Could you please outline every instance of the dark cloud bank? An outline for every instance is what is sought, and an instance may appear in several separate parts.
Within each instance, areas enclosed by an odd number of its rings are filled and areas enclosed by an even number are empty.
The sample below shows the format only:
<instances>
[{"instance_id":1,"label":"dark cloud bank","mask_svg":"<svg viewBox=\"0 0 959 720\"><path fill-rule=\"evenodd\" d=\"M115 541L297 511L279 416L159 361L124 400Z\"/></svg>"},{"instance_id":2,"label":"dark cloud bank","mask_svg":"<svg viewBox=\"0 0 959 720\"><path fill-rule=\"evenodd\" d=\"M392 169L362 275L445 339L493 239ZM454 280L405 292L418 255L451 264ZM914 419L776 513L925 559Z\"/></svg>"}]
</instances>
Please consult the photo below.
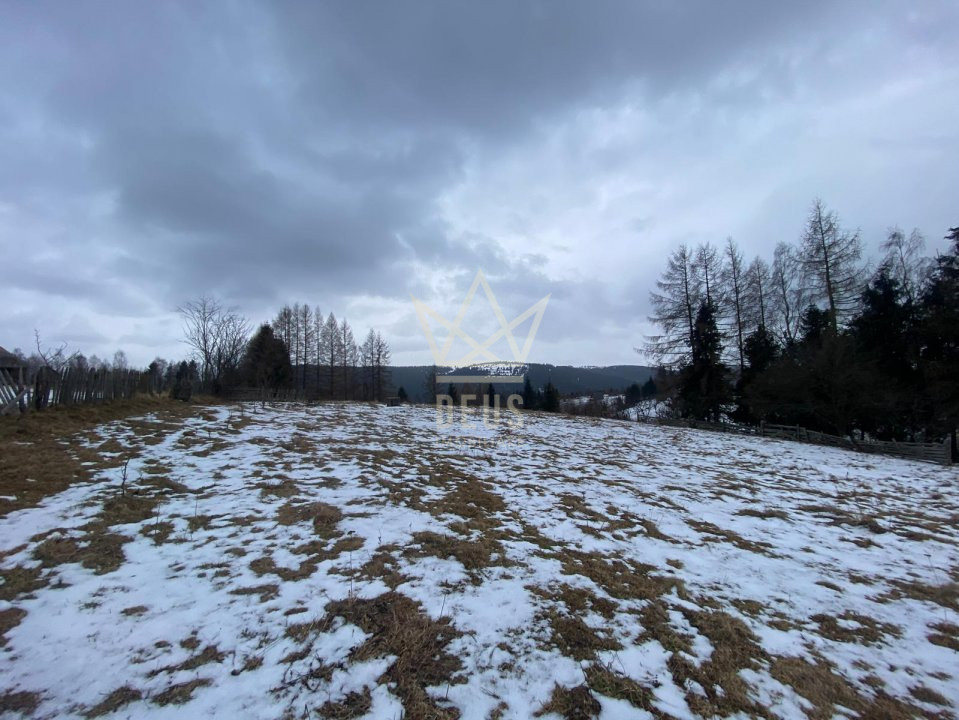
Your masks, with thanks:
<instances>
[{"instance_id":1,"label":"dark cloud bank","mask_svg":"<svg viewBox=\"0 0 959 720\"><path fill-rule=\"evenodd\" d=\"M6 3L0 6L0 245L5 257L0 345L29 347L34 330L105 356L122 345L136 362L183 354L174 308L188 298L210 291L263 321L284 301L305 300L348 317L361 331L373 324L394 340L398 362L428 361L409 298L411 292L451 312L481 266L509 316L553 293L532 359L562 363L630 363L647 327L647 294L674 244L736 237L748 254L769 254L776 241L796 238L811 197L821 195L874 246L888 225L919 226L934 244L955 218L959 64L954 39L959 23L954 3L572 3L291 3L205 3Z\"/></svg>"}]
</instances>

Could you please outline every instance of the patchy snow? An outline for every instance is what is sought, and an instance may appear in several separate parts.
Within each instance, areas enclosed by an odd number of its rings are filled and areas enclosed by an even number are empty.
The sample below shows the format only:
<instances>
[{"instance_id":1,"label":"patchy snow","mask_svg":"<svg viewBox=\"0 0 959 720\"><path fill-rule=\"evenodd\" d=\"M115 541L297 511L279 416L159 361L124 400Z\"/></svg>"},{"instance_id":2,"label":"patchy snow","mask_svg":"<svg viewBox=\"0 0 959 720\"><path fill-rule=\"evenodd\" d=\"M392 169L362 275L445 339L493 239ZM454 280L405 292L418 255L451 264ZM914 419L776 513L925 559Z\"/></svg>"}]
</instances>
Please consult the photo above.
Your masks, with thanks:
<instances>
[{"instance_id":1,"label":"patchy snow","mask_svg":"<svg viewBox=\"0 0 959 720\"><path fill-rule=\"evenodd\" d=\"M523 425L482 423L480 411L466 413L474 422L438 425L432 408L329 404L320 406L214 407L149 445L124 421L98 428L101 441L112 441L114 466L101 471L97 482L77 486L0 519L0 613L17 613L0 652L0 693L35 693L35 717L80 717L95 708L109 717L197 717L278 718L352 702L365 718L417 717L427 703L439 718L530 718L558 692L588 685L591 711L606 719L742 714L757 706L776 717L800 718L812 711L816 667L843 686L825 717L852 701L867 715L879 691L923 714L959 707L957 639L959 478L954 470L814 446L633 423L526 414ZM98 566L69 551L108 531L123 537L119 566ZM404 655L400 595L420 614L410 637L432 637L426 656ZM107 503L149 497L145 518L103 515ZM416 661L437 656L452 663L444 675L430 675ZM17 592L10 572L38 570L36 585ZM401 669L416 674L421 687L404 689ZM129 479L121 495L122 459Z\"/></svg>"}]
</instances>

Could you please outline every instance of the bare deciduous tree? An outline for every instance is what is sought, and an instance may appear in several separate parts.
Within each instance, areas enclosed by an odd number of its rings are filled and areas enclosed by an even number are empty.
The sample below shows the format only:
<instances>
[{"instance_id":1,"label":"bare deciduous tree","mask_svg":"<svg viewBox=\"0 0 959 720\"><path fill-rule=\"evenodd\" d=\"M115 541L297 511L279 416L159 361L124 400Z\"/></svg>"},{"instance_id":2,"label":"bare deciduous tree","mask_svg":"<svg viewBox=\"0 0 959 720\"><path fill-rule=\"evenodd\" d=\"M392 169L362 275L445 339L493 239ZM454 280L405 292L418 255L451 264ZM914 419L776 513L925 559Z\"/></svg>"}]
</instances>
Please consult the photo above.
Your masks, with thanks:
<instances>
[{"instance_id":1,"label":"bare deciduous tree","mask_svg":"<svg viewBox=\"0 0 959 720\"><path fill-rule=\"evenodd\" d=\"M334 314L331 311L321 330L321 346L323 361L326 366L328 387L328 395L331 400L335 397L335 388L337 363L340 357L339 342L339 327Z\"/></svg>"},{"instance_id":2,"label":"bare deciduous tree","mask_svg":"<svg viewBox=\"0 0 959 720\"><path fill-rule=\"evenodd\" d=\"M198 299L189 301L177 309L183 320L185 341L193 350L201 366L201 379L206 388L218 393L225 375L238 369L250 334L251 326L233 307L225 307L217 300L207 295Z\"/></svg>"},{"instance_id":3,"label":"bare deciduous tree","mask_svg":"<svg viewBox=\"0 0 959 720\"><path fill-rule=\"evenodd\" d=\"M856 308L861 290L863 275L861 263L862 247L859 232L851 232L841 229L837 213L827 210L821 199L813 202L801 242L800 256L812 300L825 300L831 326L834 330Z\"/></svg>"},{"instance_id":4,"label":"bare deciduous tree","mask_svg":"<svg viewBox=\"0 0 959 720\"><path fill-rule=\"evenodd\" d=\"M724 248L725 262L722 268L721 279L726 291L722 295L725 301L722 307L725 323L729 329L728 333L734 340L740 369L744 369L744 338L747 333L745 306L746 282L743 257L732 237L728 237Z\"/></svg>"},{"instance_id":5,"label":"bare deciduous tree","mask_svg":"<svg viewBox=\"0 0 959 720\"><path fill-rule=\"evenodd\" d=\"M887 239L880 245L884 255L879 266L885 269L888 275L897 281L908 299L914 303L917 299L919 290L931 274L935 263L929 258L924 257L925 239L918 229L913 229L908 238L899 227L889 229Z\"/></svg>"},{"instance_id":6,"label":"bare deciduous tree","mask_svg":"<svg viewBox=\"0 0 959 720\"><path fill-rule=\"evenodd\" d=\"M781 241L775 248L771 273L772 295L771 305L776 317L776 322L780 335L784 341L791 342L797 339L800 318L807 301L804 284L802 280L802 267L794 248L787 243Z\"/></svg>"},{"instance_id":7,"label":"bare deciduous tree","mask_svg":"<svg viewBox=\"0 0 959 720\"><path fill-rule=\"evenodd\" d=\"M718 308L724 304L724 289L721 282L723 257L711 243L705 242L697 246L693 268L694 275L702 289L703 295L702 299Z\"/></svg>"},{"instance_id":8,"label":"bare deciduous tree","mask_svg":"<svg viewBox=\"0 0 959 720\"><path fill-rule=\"evenodd\" d=\"M767 316L771 299L771 274L769 265L761 258L757 257L750 264L746 272L745 309L748 317L747 322L749 328L767 327Z\"/></svg>"},{"instance_id":9,"label":"bare deciduous tree","mask_svg":"<svg viewBox=\"0 0 959 720\"><path fill-rule=\"evenodd\" d=\"M350 399L353 394L353 386L355 379L355 372L358 361L358 351L352 330L345 317L340 323L338 342L339 361L341 369L343 390L343 399Z\"/></svg>"}]
</instances>

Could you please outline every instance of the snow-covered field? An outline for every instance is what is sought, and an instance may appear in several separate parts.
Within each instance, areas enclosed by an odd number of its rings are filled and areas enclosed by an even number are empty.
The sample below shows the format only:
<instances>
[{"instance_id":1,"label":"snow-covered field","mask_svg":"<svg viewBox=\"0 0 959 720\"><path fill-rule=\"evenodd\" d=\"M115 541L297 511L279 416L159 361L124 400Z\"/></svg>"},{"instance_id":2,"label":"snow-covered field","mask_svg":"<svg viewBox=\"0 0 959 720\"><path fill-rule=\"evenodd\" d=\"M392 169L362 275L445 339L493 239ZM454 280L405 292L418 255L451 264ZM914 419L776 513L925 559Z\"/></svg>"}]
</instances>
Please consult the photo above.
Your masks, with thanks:
<instances>
[{"instance_id":1,"label":"snow-covered field","mask_svg":"<svg viewBox=\"0 0 959 720\"><path fill-rule=\"evenodd\" d=\"M429 408L334 405L311 407L211 407L187 421L113 422L83 441L99 447L98 482L79 485L0 519L0 710L34 717L417 718L638 717L952 717L959 705L959 481L952 469L792 443L610 421L526 415L524 427L437 425Z\"/></svg>"}]
</instances>

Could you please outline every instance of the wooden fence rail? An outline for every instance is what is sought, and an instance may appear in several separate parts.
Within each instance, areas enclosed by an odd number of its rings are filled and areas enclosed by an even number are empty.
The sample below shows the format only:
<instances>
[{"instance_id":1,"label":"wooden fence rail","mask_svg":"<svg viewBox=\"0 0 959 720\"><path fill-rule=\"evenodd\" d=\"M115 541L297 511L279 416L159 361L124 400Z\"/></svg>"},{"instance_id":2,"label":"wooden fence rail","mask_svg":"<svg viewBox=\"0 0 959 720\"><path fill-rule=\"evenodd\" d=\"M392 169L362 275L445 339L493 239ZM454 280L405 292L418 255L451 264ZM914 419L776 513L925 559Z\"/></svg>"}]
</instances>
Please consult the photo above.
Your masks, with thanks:
<instances>
[{"instance_id":1,"label":"wooden fence rail","mask_svg":"<svg viewBox=\"0 0 959 720\"><path fill-rule=\"evenodd\" d=\"M807 429L799 426L771 424L751 426L691 420L653 419L653 423L661 425L692 428L731 433L755 435L816 444L853 450L868 453L887 455L926 462L948 465L952 462L951 448L948 436L943 442L899 442L872 440L855 440L849 437L841 437Z\"/></svg>"},{"instance_id":2,"label":"wooden fence rail","mask_svg":"<svg viewBox=\"0 0 959 720\"><path fill-rule=\"evenodd\" d=\"M117 399L129 399L139 392L150 392L150 375L134 370L113 370L69 368L61 372L54 371L49 368L40 368L30 377L15 381L6 373L0 376L0 407L6 414L22 410L42 410L47 407L102 403Z\"/></svg>"}]
</instances>

